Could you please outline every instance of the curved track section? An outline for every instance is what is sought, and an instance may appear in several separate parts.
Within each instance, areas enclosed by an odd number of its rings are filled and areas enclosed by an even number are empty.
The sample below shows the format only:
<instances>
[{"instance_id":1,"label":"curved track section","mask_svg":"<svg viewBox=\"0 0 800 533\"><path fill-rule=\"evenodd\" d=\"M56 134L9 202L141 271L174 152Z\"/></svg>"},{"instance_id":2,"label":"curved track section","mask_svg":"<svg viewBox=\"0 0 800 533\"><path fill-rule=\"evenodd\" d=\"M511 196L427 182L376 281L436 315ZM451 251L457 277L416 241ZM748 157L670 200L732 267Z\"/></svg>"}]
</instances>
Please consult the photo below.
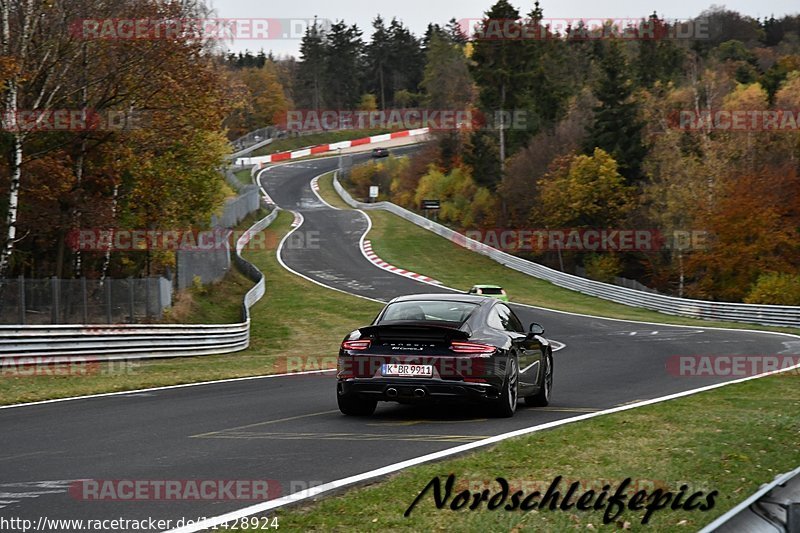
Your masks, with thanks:
<instances>
[{"instance_id":1,"label":"curved track section","mask_svg":"<svg viewBox=\"0 0 800 533\"><path fill-rule=\"evenodd\" d=\"M544 323L548 336L564 342L567 347L557 353L553 404L547 408L520 408L512 419L490 419L478 408L425 409L382 403L372 418L341 417L336 407L333 373L269 377L203 384L0 409L0 517L29 519L36 524L40 517L71 519L170 519L174 528L177 520L215 516L247 507L251 502L233 500L177 502L152 499L81 500L67 490L75 480L276 480L283 495L504 433L724 381L730 378L682 378L665 371L666 362L675 355L800 353L795 337L763 333L666 326L575 315L516 305L522 320ZM362 212L333 209L318 200L309 186L311 179L338 166L335 157L274 167L260 174L261 184L279 206L302 215L294 234L318 245L293 245L290 237L284 241L279 255L286 267L320 284L368 298L386 300L401 294L449 290L409 279L378 268L363 256L358 245L370 223Z\"/></svg>"},{"instance_id":2,"label":"curved track section","mask_svg":"<svg viewBox=\"0 0 800 533\"><path fill-rule=\"evenodd\" d=\"M512 304L523 323L540 322L546 327L547 336L565 343L568 348L558 354L554 399L568 404L601 408L665 395L724 381L719 377L677 377L668 372L666 366L670 357L688 355L718 355L800 353L800 343L783 336L765 333L672 326L599 318L554 311L517 304ZM364 297L387 301L396 296L406 294L454 291L449 287L421 282L384 270L373 264L361 253L359 245L371 225L367 214L361 211L335 209L320 200L309 183L314 177L337 168L337 159L333 158L269 168L259 174L260 184L282 208L299 212L305 221L294 230L305 237L298 240L298 246L282 246L280 253L283 263L290 269L322 285ZM310 237L316 246L302 246Z\"/></svg>"}]
</instances>

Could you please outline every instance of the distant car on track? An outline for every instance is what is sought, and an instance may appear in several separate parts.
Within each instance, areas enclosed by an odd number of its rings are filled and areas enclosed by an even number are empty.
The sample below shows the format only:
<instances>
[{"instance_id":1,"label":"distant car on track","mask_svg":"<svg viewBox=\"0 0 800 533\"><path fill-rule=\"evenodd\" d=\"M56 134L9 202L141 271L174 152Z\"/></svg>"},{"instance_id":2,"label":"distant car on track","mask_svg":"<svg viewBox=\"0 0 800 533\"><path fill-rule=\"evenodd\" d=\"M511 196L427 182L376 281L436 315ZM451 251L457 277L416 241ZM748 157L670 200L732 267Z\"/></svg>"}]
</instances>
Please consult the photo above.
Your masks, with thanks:
<instances>
[{"instance_id":1,"label":"distant car on track","mask_svg":"<svg viewBox=\"0 0 800 533\"><path fill-rule=\"evenodd\" d=\"M501 286L495 285L475 285L466 293L476 295L491 297L506 302L510 301L506 292Z\"/></svg>"},{"instance_id":2,"label":"distant car on track","mask_svg":"<svg viewBox=\"0 0 800 533\"><path fill-rule=\"evenodd\" d=\"M337 397L340 410L346 415L367 416L373 413L379 400L405 403L432 402L488 403L496 417L511 417L515 413L518 398L523 397L528 405L547 406L550 400L553 376L552 348L541 325L533 323L525 330L517 316L506 304L496 299L462 294L422 294L395 298L386 305L371 325L359 328L346 336L339 350L337 369Z\"/></svg>"},{"instance_id":3,"label":"distant car on track","mask_svg":"<svg viewBox=\"0 0 800 533\"><path fill-rule=\"evenodd\" d=\"M390 154L388 149L386 148L379 147L373 149L371 155L372 158L379 158L388 157Z\"/></svg>"}]
</instances>

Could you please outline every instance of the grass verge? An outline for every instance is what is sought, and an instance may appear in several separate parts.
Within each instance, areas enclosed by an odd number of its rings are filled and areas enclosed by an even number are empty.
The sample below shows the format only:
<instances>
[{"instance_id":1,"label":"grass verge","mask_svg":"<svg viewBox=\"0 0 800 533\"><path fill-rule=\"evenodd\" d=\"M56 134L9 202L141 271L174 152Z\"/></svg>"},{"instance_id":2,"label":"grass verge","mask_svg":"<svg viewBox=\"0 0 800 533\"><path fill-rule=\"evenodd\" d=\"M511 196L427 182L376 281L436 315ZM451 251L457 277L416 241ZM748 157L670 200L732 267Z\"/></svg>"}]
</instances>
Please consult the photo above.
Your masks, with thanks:
<instances>
[{"instance_id":1,"label":"grass verge","mask_svg":"<svg viewBox=\"0 0 800 533\"><path fill-rule=\"evenodd\" d=\"M344 201L335 190L333 184L332 180L334 172L331 172L320 177L318 181L319 187L319 195L329 204L340 209L350 209L351 207L347 204Z\"/></svg>"},{"instance_id":2,"label":"grass verge","mask_svg":"<svg viewBox=\"0 0 800 533\"><path fill-rule=\"evenodd\" d=\"M556 310L614 318L694 326L767 330L800 335L800 328L785 328L726 322L700 320L664 314L649 310L624 305L569 290L508 268L486 257L468 250L386 211L375 210L367 212L374 223L369 235L374 252L383 260L393 265L437 279L446 285L467 291L473 284L486 283L502 285L510 295L512 301ZM326 175L319 179L321 196L334 206L337 199L343 204L332 186L332 175Z\"/></svg>"},{"instance_id":3,"label":"grass verge","mask_svg":"<svg viewBox=\"0 0 800 533\"><path fill-rule=\"evenodd\" d=\"M266 295L251 310L251 347L245 351L222 355L123 362L94 365L76 365L71 368L49 369L52 375L31 375L49 370L45 367L19 368L7 365L0 368L0 405L89 394L266 374L285 371L289 361L295 370L307 358L309 366L319 361L330 364L332 360L320 358L335 356L342 337L351 330L372 320L380 308L379 304L326 289L294 275L282 268L277 261L275 251L282 236L288 231L293 218L290 213L282 212L266 231L266 249L246 251L244 257L253 263L266 275ZM230 323L239 321L242 297L252 286L252 281L233 270L222 282L189 293L178 312L192 323Z\"/></svg>"},{"instance_id":4,"label":"grass verge","mask_svg":"<svg viewBox=\"0 0 800 533\"><path fill-rule=\"evenodd\" d=\"M279 511L280 528L309 531L395 530L424 531L550 531L601 529L604 510L536 510L524 511L488 510L485 502L476 510L450 510L451 499L443 509L436 509L431 489L420 501L407 519L402 515L433 477L440 477L443 489L450 473L456 476L453 498L462 490L499 492L498 476L507 480L513 492L518 489L529 495L538 489L543 495L556 476L563 476L560 486L562 498L571 482L580 482L577 496L591 489L597 494L609 483L611 495L625 478L633 479L625 492L629 498L640 489L650 494L659 488L676 496L683 484L688 485L683 500L696 491L704 492L698 501L704 503L710 491L718 491L713 508L707 511L664 508L652 513L648 524L641 524L647 510L626 510L609 524L608 529L630 529L634 531L696 531L757 490L759 485L772 480L776 474L795 469L800 462L800 422L794 414L800 406L797 371L727 386L715 390L633 410L603 416L503 442L468 456L414 467L372 486L350 490L336 498L327 498L315 504Z\"/></svg>"},{"instance_id":5,"label":"grass verge","mask_svg":"<svg viewBox=\"0 0 800 533\"><path fill-rule=\"evenodd\" d=\"M238 180L243 185L249 185L253 184L251 172L251 168L246 168L241 170L235 171L234 174Z\"/></svg>"}]
</instances>

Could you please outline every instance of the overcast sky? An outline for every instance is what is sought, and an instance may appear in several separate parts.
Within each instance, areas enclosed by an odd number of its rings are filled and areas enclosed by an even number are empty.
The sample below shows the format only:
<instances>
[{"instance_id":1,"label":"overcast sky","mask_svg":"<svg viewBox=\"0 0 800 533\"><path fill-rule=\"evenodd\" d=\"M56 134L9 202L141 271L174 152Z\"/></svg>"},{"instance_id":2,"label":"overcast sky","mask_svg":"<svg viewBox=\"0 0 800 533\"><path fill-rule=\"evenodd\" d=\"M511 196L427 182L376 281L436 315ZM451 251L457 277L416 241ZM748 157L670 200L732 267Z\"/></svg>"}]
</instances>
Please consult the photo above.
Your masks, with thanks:
<instances>
[{"instance_id":1,"label":"overcast sky","mask_svg":"<svg viewBox=\"0 0 800 533\"><path fill-rule=\"evenodd\" d=\"M251 18L272 19L295 20L295 28L301 27L302 21L311 19L315 16L333 21L342 19L351 24L356 23L364 33L365 41L369 38L372 20L378 13L388 21L393 17L400 19L418 36L422 35L429 22L444 24L450 19L479 19L495 0L398 0L371 3L364 0L306 0L286 1L264 0L208 0L219 18ZM644 18L655 10L666 19L686 19L696 16L711 5L689 0L657 0L647 3L636 0L608 0L604 2L593 0L560 0L556 2L544 0L540 3L546 18ZM754 17L779 16L800 12L797 0L734 0L723 3L728 8ZM291 31L287 37L267 39L238 39L228 43L228 48L235 51L265 49L279 55L298 55L300 35L293 35ZM525 15L532 9L533 2L511 1Z\"/></svg>"}]
</instances>

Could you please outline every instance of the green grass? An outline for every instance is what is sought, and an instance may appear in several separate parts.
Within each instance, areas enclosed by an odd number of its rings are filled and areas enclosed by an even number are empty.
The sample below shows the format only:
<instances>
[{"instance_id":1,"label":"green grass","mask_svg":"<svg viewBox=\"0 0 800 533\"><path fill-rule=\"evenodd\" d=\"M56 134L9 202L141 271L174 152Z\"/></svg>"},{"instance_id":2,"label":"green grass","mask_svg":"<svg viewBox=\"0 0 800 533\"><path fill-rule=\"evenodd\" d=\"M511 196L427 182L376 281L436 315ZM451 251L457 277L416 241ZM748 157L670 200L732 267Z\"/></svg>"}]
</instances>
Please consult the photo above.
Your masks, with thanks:
<instances>
[{"instance_id":1,"label":"green grass","mask_svg":"<svg viewBox=\"0 0 800 533\"><path fill-rule=\"evenodd\" d=\"M334 172L331 172L320 177L318 181L319 187L319 194L332 206L342 209L350 209L350 205L346 204L334 189L332 179Z\"/></svg>"},{"instance_id":2,"label":"green grass","mask_svg":"<svg viewBox=\"0 0 800 533\"><path fill-rule=\"evenodd\" d=\"M21 375L14 367L0 367L0 405L80 395L265 374L285 371L289 361L296 370L298 364L307 364L310 370L316 363L333 366L339 343L346 333L372 320L381 308L380 304L326 289L291 274L280 266L275 257L275 250L280 239L288 230L293 218L289 212L281 212L271 227L266 229L268 249L245 252L245 258L254 263L266 275L266 295L251 310L251 347L245 351L224 355L137 361L89 366L87 374L79 367L71 368L73 375L49 375L37 376ZM252 287L252 282L237 272L233 272L220 283L190 292L182 308L174 311L188 317L185 321L196 323L228 323L240 321L242 295Z\"/></svg>"},{"instance_id":3,"label":"green grass","mask_svg":"<svg viewBox=\"0 0 800 533\"><path fill-rule=\"evenodd\" d=\"M246 168L241 170L235 171L234 174L239 181L244 185L250 185L253 183L252 179L251 170L250 168Z\"/></svg>"},{"instance_id":4,"label":"green grass","mask_svg":"<svg viewBox=\"0 0 800 533\"><path fill-rule=\"evenodd\" d=\"M330 143L361 138L390 132L391 130L352 130L330 131L298 137L285 138L274 141L270 144L253 152L251 156L269 155L274 153L298 149L316 145Z\"/></svg>"},{"instance_id":5,"label":"green grass","mask_svg":"<svg viewBox=\"0 0 800 533\"><path fill-rule=\"evenodd\" d=\"M437 279L446 285L466 291L474 284L498 284L504 287L512 301L558 310L613 318L695 326L768 330L785 333L800 334L800 328L786 328L726 322L700 320L675 316L644 309L623 305L559 287L549 282L532 277L508 268L486 257L468 250L386 211L370 210L368 214L374 223L368 236L375 252L380 258L393 265ZM331 174L320 178L320 192L329 204L340 198L333 188Z\"/></svg>"},{"instance_id":6,"label":"green grass","mask_svg":"<svg viewBox=\"0 0 800 533\"><path fill-rule=\"evenodd\" d=\"M592 488L598 493L607 482L613 492L622 480L629 477L650 495L656 487L677 493L683 483L690 485L686 496L698 490L705 494L718 490L715 506L707 512L664 509L654 513L646 526L641 524L645 512L627 510L604 530L630 528L634 531L696 531L757 490L759 485L772 480L776 474L795 469L800 461L800 422L795 414L800 408L798 377L797 373L748 381L692 396L596 418L504 441L480 452L458 458L414 467L375 485L350 490L336 498L326 498L319 503L278 511L280 527L290 530L336 531L389 530L430 531L551 531L600 529L604 511L554 510L521 511L487 510L485 503L477 511L436 509L430 490L407 519L402 514L432 478L439 476L443 483L451 472L457 479L453 496L463 489L485 484L493 494L500 488L494 479L500 477L529 494L535 490L543 492L556 476L563 476L561 495L572 481L582 481L583 491ZM638 488L626 492L630 497Z\"/></svg>"}]
</instances>

